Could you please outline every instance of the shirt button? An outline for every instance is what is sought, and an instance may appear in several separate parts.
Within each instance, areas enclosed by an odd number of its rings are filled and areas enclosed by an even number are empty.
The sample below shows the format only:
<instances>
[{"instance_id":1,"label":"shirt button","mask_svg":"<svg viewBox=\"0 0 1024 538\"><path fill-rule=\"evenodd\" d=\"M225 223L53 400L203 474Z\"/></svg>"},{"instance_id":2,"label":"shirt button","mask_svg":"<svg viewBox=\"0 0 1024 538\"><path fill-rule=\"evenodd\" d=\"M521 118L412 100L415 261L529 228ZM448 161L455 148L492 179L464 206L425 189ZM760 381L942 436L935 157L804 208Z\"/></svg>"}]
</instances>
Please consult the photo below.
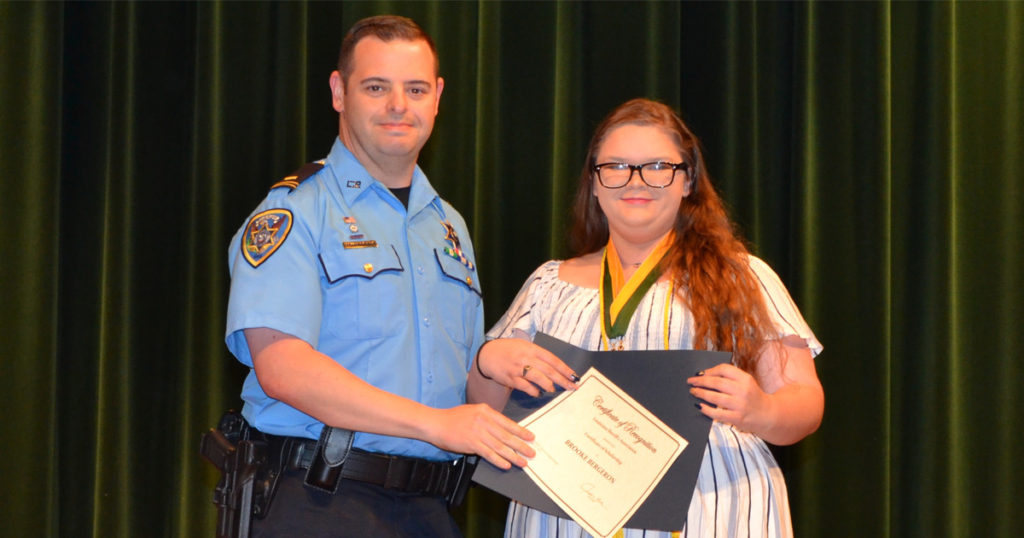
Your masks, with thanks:
<instances>
[{"instance_id":1,"label":"shirt button","mask_svg":"<svg viewBox=\"0 0 1024 538\"><path fill-rule=\"evenodd\" d=\"M423 321L424 325L429 326L430 326L430 322L429 318L423 318Z\"/></svg>"},{"instance_id":2,"label":"shirt button","mask_svg":"<svg viewBox=\"0 0 1024 538\"><path fill-rule=\"evenodd\" d=\"M364 264L363 268L366 273L370 273L373 271L373 267L372 263L368 263Z\"/></svg>"},{"instance_id":3,"label":"shirt button","mask_svg":"<svg viewBox=\"0 0 1024 538\"><path fill-rule=\"evenodd\" d=\"M421 274L425 273L424 272L423 266L421 265L417 267L417 271Z\"/></svg>"}]
</instances>

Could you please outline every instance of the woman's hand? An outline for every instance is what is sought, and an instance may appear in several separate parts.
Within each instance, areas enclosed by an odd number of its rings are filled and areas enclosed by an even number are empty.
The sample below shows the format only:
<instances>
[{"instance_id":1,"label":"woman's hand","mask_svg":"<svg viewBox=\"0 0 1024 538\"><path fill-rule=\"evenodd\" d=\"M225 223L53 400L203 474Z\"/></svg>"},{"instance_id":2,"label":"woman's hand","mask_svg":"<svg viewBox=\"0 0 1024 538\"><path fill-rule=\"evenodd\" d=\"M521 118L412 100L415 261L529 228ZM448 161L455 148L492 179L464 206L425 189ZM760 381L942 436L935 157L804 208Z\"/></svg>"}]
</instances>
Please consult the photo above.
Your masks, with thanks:
<instances>
[{"instance_id":1,"label":"woman's hand","mask_svg":"<svg viewBox=\"0 0 1024 538\"><path fill-rule=\"evenodd\" d=\"M539 396L541 391L554 393L556 385L568 390L574 390L578 379L572 369L551 352L527 340L516 338L499 338L485 343L476 357L476 368L478 373L491 380L506 387L523 391L533 396Z\"/></svg>"},{"instance_id":2,"label":"woman's hand","mask_svg":"<svg viewBox=\"0 0 1024 538\"><path fill-rule=\"evenodd\" d=\"M699 405L702 412L707 416L717 421L732 425L743 431L754 432L763 430L768 424L772 415L772 397L763 391L754 377L732 364L720 364L688 379L691 394L704 401Z\"/></svg>"},{"instance_id":3,"label":"woman's hand","mask_svg":"<svg viewBox=\"0 0 1024 538\"><path fill-rule=\"evenodd\" d=\"M795 337L787 337L778 341L769 343L759 357L756 375L752 375L730 364L721 364L688 379L691 394L707 403L699 404L701 411L708 417L754 434L771 444L782 445L793 444L817 430L821 422L824 409L824 392L816 373L813 357L803 341Z\"/></svg>"}]
</instances>

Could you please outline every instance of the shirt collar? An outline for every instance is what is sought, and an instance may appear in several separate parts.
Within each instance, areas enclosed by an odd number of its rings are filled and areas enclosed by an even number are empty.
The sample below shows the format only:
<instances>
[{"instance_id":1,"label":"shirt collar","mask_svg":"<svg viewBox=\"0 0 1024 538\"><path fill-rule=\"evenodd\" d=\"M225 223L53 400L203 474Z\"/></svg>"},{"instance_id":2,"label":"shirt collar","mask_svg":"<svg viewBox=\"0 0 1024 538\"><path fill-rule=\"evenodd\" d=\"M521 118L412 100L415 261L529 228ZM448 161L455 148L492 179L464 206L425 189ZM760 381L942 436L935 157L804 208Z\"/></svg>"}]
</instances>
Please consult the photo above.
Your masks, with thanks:
<instances>
[{"instance_id":1,"label":"shirt collar","mask_svg":"<svg viewBox=\"0 0 1024 538\"><path fill-rule=\"evenodd\" d=\"M351 206L361 197L367 195L374 190L382 197L392 197L387 187L372 177L362 164L358 161L348 148L336 137L329 155L326 160L327 165L332 169L337 182L337 187L346 203ZM418 165L414 168L409 199L408 214L413 215L422 210L428 205L435 204L438 195L421 169Z\"/></svg>"}]
</instances>

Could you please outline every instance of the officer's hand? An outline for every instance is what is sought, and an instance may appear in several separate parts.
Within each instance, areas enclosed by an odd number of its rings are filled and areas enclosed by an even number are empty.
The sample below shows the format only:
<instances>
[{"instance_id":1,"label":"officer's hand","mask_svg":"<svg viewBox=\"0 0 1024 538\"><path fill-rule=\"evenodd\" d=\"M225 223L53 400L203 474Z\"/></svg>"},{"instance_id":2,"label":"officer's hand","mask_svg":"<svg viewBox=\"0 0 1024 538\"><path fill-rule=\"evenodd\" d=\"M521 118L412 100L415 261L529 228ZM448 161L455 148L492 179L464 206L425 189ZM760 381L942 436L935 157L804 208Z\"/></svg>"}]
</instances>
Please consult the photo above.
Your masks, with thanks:
<instances>
[{"instance_id":1,"label":"officer's hand","mask_svg":"<svg viewBox=\"0 0 1024 538\"><path fill-rule=\"evenodd\" d=\"M529 341L518 338L499 338L485 343L476 357L478 370L498 383L511 388L520 390L535 397L540 395L541 391L554 392L557 385L569 391L578 388L575 382L578 378L570 367L549 351Z\"/></svg>"},{"instance_id":2,"label":"officer's hand","mask_svg":"<svg viewBox=\"0 0 1024 538\"><path fill-rule=\"evenodd\" d=\"M427 441L447 451L466 454L477 454L499 468L507 471L513 464L523 468L536 453L528 443L534 439L533 434L529 431L485 404L468 404L449 409L435 409L436 415L435 420L430 421L425 437Z\"/></svg>"}]
</instances>

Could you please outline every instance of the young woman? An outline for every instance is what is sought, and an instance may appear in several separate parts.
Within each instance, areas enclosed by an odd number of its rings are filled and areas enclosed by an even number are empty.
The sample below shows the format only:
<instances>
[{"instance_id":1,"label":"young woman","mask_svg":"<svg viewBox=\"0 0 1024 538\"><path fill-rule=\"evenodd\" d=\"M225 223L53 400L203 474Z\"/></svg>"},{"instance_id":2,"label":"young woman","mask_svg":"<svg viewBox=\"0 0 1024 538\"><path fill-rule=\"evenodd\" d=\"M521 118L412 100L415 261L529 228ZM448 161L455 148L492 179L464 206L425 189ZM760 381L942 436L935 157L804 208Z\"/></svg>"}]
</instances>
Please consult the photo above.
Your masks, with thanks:
<instances>
[{"instance_id":1,"label":"young woman","mask_svg":"<svg viewBox=\"0 0 1024 538\"><path fill-rule=\"evenodd\" d=\"M470 387L480 399L499 407L513 387L536 394L535 386L550 390L567 384L564 364L537 347L512 337L529 340L539 331L589 350L707 349L733 352L733 361L679 381L679 391L689 391L703 401L700 410L714 421L695 490L688 506L686 528L671 533L624 528L623 537L686 536L793 536L786 490L781 472L765 443L793 444L818 429L825 401L812 359L822 348L776 274L763 261L750 254L738 238L705 169L697 139L668 106L640 98L617 107L597 128L589 147L576 197L573 240L578 256L565 261L549 261L534 271L503 318L492 328L471 375ZM506 537L580 537L586 534L576 523L512 502L508 513Z\"/></svg>"}]
</instances>

